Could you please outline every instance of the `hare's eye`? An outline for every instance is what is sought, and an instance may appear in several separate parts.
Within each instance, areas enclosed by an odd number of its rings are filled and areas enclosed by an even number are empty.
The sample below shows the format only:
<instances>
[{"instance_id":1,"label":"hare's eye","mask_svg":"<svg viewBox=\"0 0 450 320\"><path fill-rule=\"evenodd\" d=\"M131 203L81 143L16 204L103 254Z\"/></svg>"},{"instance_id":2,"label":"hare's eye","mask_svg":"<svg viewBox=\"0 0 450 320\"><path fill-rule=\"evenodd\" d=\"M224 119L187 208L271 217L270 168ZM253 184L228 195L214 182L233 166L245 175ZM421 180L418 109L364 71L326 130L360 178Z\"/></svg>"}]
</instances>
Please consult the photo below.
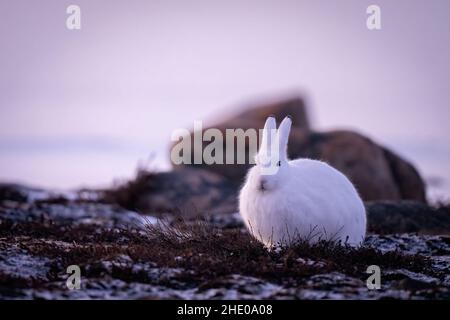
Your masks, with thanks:
<instances>
[{"instance_id":1,"label":"hare's eye","mask_svg":"<svg viewBox=\"0 0 450 320\"><path fill-rule=\"evenodd\" d=\"M277 164L277 166L281 166L281 161L278 161Z\"/></svg>"}]
</instances>

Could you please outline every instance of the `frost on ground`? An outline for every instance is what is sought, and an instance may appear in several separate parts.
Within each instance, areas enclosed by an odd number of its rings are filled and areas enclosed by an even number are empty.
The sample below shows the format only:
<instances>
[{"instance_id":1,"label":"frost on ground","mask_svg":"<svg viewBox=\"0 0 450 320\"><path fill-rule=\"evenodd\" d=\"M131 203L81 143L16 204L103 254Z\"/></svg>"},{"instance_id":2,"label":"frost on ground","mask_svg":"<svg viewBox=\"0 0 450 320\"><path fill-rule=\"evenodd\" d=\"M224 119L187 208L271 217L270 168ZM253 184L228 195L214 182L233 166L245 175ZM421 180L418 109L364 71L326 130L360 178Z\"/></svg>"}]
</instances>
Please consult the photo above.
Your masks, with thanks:
<instances>
[{"instance_id":1,"label":"frost on ground","mask_svg":"<svg viewBox=\"0 0 450 320\"><path fill-rule=\"evenodd\" d=\"M160 220L99 201L93 197L83 198L57 198L21 199L18 195L16 199L0 200L0 299L267 299L376 299L381 298L414 299L450 299L450 237L443 235L430 235L406 233L369 235L362 249L343 248L330 243L323 243L313 246L300 242L293 246L269 252L247 234L237 214L216 215L194 221L180 221L174 216L167 216ZM381 269L381 290L368 290L366 284L368 265L378 265ZM72 291L67 288L67 266L76 264L81 268L81 289Z\"/></svg>"}]
</instances>

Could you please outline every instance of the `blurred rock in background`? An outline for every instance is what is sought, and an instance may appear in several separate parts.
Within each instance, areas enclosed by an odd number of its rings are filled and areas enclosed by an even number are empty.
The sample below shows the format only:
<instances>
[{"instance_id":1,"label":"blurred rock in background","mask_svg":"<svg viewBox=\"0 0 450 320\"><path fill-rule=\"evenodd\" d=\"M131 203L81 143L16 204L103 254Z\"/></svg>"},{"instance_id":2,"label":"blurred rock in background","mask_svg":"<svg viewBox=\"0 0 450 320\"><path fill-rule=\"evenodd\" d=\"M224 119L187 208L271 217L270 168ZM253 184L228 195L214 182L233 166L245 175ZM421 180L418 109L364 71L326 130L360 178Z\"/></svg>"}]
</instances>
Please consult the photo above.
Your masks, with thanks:
<instances>
[{"instance_id":1,"label":"blurred rock in background","mask_svg":"<svg viewBox=\"0 0 450 320\"><path fill-rule=\"evenodd\" d=\"M341 130L322 132L314 131L311 127L306 107L302 99L297 97L275 103L253 107L210 127L219 129L224 134L226 129L261 129L268 115L274 115L279 121L289 114L294 121L289 142L289 158L295 159L300 157L318 159L328 163L342 172L355 184L364 201L396 201L409 200L425 203L425 184L415 167L395 153L357 132ZM146 213L165 212L176 213L185 216L236 212L238 192L247 172L252 165L248 164L214 164L182 165L174 166L174 170L166 172L155 172L139 171L135 179L106 192L106 200L115 202L128 209ZM244 139L243 130L240 137L235 138L235 147L238 139L243 139L246 145L246 160L250 159L248 139ZM224 156L226 153L226 139L224 139ZM189 146L193 146L193 133ZM209 144L204 142L201 151ZM194 154L193 147L191 154L193 164ZM235 151L235 161L237 156Z\"/></svg>"},{"instance_id":2,"label":"blurred rock in background","mask_svg":"<svg viewBox=\"0 0 450 320\"><path fill-rule=\"evenodd\" d=\"M364 200L368 201L377 200L414 200L426 202L425 193L425 183L413 165L398 155L361 134L353 131L336 130L325 132L317 132L312 129L305 104L301 98L297 97L275 103L254 107L209 127L203 128L203 132L209 128L218 128L224 135L226 129L236 129L240 128L246 130L250 128L259 129L263 127L265 119L270 115L274 115L279 123L285 116L289 115L294 119L289 141L289 158L294 159L301 157L323 160L345 174L356 186ZM229 179L235 186L239 186L243 181L250 164L216 164L210 165L204 164L174 166L175 169L182 170L187 166L202 168L219 174ZM249 155L248 140L246 140L246 159L255 155ZM191 134L191 147L193 144L193 135ZM203 148L210 143L203 142ZM192 159L194 158L194 150L192 146ZM226 144L224 138L224 150L226 150ZM244 139L244 132L239 136ZM235 138L235 145L239 139Z\"/></svg>"}]
</instances>

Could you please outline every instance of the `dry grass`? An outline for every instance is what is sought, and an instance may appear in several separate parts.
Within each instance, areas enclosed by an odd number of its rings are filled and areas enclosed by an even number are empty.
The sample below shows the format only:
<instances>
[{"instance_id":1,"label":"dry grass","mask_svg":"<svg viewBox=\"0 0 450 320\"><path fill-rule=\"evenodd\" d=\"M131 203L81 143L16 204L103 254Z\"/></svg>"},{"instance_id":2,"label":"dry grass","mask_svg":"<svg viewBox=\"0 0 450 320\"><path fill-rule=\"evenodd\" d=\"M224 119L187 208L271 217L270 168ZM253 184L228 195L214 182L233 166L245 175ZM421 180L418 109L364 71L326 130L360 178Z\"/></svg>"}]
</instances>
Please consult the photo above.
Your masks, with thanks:
<instances>
[{"instance_id":1,"label":"dry grass","mask_svg":"<svg viewBox=\"0 0 450 320\"><path fill-rule=\"evenodd\" d=\"M405 255L399 252L382 253L374 248L362 247L357 249L326 241L311 245L304 241L300 241L289 247L282 247L278 250L268 251L245 231L240 229L221 230L201 221L190 223L180 221L147 226L145 231L118 229L106 229L84 224L76 227L56 225L50 221L34 222L16 224L3 221L0 225L0 236L3 242L14 243L32 255L46 257L52 260L52 272L50 280L59 278L66 265L77 264L83 267L89 266L86 277L99 277L105 275L105 270L99 267L102 261L112 261L120 256L127 255L132 259L128 264L114 267L109 275L125 281L146 282L154 281L144 272L133 272L133 263L150 264L162 268L180 268L186 271L175 276L171 281L178 280L193 286L207 283L221 276L236 274L257 277L279 283L299 284L312 275L336 271L363 279L367 278L366 270L367 266L374 264L384 268L405 268L412 271L433 274L429 262L425 257ZM14 280L0 276L0 283L7 284ZM63 241L69 245L63 246L59 241Z\"/></svg>"},{"instance_id":2,"label":"dry grass","mask_svg":"<svg viewBox=\"0 0 450 320\"><path fill-rule=\"evenodd\" d=\"M108 203L115 203L126 209L131 210L136 210L138 205L140 201L140 197L143 191L150 192L153 190L157 190L158 186L153 183L154 180L153 177L156 173L152 172L139 168L136 170L136 174L135 178L117 185L113 188L101 191L101 200L102 200Z\"/></svg>"}]
</instances>

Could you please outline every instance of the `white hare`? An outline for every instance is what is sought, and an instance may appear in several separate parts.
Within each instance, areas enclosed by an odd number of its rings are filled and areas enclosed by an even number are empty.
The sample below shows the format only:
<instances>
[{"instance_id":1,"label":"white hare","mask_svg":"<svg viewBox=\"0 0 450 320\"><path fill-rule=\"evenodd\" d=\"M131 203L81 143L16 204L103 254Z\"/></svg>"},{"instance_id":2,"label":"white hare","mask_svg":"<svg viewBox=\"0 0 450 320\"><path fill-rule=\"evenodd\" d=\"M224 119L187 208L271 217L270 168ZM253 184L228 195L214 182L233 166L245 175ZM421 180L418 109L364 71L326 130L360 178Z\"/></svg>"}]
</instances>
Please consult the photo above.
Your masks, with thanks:
<instances>
[{"instance_id":1,"label":"white hare","mask_svg":"<svg viewBox=\"0 0 450 320\"><path fill-rule=\"evenodd\" d=\"M249 231L267 247L271 247L277 244L289 244L300 238L307 240L312 243L322 240L339 241L343 244L358 246L364 241L366 230L366 214L364 205L355 188L346 176L324 162L308 159L300 159L289 161L287 157L287 146L291 123L290 117L286 117L282 122L277 132L275 118L269 117L266 121L261 141L261 145L255 159L256 165L249 170L245 183L240 192L239 207L240 213Z\"/></svg>"}]
</instances>

